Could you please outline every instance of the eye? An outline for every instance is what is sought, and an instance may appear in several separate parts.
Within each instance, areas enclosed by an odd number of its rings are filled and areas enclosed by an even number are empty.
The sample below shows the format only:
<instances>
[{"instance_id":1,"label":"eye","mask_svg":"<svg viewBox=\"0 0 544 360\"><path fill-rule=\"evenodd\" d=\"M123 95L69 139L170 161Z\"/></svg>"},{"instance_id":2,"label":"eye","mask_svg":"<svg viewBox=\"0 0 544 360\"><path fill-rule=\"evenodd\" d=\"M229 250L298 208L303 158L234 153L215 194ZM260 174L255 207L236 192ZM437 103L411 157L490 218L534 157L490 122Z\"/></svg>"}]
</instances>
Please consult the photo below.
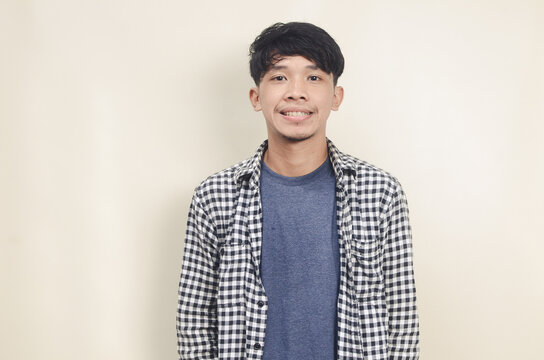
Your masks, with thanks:
<instances>
[{"instance_id":1,"label":"eye","mask_svg":"<svg viewBox=\"0 0 544 360\"><path fill-rule=\"evenodd\" d=\"M319 77L315 75L311 75L310 77L309 75L309 80L314 81L318 81L320 78Z\"/></svg>"},{"instance_id":2,"label":"eye","mask_svg":"<svg viewBox=\"0 0 544 360\"><path fill-rule=\"evenodd\" d=\"M285 80L285 77L282 75L276 75L278 76L274 76L272 79L277 81L281 81Z\"/></svg>"}]
</instances>

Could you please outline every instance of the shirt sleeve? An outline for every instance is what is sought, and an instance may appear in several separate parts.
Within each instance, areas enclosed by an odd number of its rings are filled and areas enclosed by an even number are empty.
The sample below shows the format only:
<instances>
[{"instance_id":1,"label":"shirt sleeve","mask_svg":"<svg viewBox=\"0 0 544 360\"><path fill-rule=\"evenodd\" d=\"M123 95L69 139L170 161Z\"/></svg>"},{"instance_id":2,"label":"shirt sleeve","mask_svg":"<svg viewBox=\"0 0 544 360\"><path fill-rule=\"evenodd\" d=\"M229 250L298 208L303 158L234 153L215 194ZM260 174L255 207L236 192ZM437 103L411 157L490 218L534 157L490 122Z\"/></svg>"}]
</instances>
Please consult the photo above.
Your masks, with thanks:
<instances>
[{"instance_id":1,"label":"shirt sleeve","mask_svg":"<svg viewBox=\"0 0 544 360\"><path fill-rule=\"evenodd\" d=\"M389 322L388 329L389 333L388 340L388 360L417 360L419 356L419 323L416 305L416 297L412 255L412 245L411 228L409 222L409 214L406 197L399 183L397 183L384 220L385 224L384 260L383 265L386 299Z\"/></svg>"},{"instance_id":2,"label":"shirt sleeve","mask_svg":"<svg viewBox=\"0 0 544 360\"><path fill-rule=\"evenodd\" d=\"M177 326L178 353L180 360L202 360L217 359L217 291L218 285L217 260L216 237L214 228L207 214L204 210L195 192L191 203L188 217L182 268L180 279L178 295Z\"/></svg>"}]
</instances>

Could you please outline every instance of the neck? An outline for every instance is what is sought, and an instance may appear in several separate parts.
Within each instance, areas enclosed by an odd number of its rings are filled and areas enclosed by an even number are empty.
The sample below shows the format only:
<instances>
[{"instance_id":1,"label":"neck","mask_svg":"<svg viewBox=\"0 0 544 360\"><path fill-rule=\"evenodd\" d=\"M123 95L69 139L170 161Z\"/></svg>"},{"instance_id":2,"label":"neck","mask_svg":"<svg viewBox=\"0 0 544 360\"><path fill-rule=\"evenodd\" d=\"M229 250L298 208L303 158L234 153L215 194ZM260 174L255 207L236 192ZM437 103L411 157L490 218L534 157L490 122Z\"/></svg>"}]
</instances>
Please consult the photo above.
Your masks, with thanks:
<instances>
[{"instance_id":1,"label":"neck","mask_svg":"<svg viewBox=\"0 0 544 360\"><path fill-rule=\"evenodd\" d=\"M267 166L273 171L281 175L291 177L302 176L312 172L320 166L326 160L328 153L326 138L322 138L310 139L298 142L277 142L273 139L269 139L268 148L264 155L264 160Z\"/></svg>"}]
</instances>

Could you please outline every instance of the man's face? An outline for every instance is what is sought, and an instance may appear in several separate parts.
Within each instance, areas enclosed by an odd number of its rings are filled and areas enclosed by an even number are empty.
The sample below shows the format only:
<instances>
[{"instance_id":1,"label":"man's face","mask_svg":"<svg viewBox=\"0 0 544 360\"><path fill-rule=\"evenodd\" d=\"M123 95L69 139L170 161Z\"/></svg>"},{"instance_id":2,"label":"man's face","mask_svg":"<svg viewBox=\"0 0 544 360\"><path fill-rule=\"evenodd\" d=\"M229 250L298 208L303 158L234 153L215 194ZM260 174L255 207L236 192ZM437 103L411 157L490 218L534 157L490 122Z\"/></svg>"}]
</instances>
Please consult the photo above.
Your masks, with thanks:
<instances>
[{"instance_id":1,"label":"man's face","mask_svg":"<svg viewBox=\"0 0 544 360\"><path fill-rule=\"evenodd\" d=\"M325 137L326 123L331 110L337 110L342 102L343 94L343 88L334 85L333 76L316 67L315 63L301 56L286 56L269 68L263 77L258 87L252 88L250 92L250 99L255 111L262 111L266 121L269 140L286 141L292 142L301 141L314 137Z\"/></svg>"}]
</instances>

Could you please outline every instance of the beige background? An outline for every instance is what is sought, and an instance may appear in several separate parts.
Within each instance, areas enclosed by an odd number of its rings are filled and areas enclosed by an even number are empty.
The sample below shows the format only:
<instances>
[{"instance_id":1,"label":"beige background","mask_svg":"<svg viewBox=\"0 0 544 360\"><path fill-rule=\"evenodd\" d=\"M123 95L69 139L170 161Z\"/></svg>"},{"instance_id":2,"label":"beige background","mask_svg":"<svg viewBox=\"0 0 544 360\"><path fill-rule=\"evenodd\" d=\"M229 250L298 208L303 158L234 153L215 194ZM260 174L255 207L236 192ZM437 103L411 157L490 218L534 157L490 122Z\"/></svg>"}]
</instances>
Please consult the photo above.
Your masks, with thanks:
<instances>
[{"instance_id":1,"label":"beige background","mask_svg":"<svg viewBox=\"0 0 544 360\"><path fill-rule=\"evenodd\" d=\"M329 121L329 136L343 150L387 170L399 178L408 196L413 227L416 277L421 325L422 360L542 359L541 343L544 333L543 194L544 172L544 1L455 1L236 1L232 2L136 1L5 0L0 2L0 284L0 359L176 359L175 316L186 217L192 190L204 177L251 155L266 135L262 114L252 112L247 96L251 84L247 63L247 47L263 28L277 21L308 20L325 28L339 43L346 58L346 70L340 81L347 91L343 106Z\"/></svg>"}]
</instances>

